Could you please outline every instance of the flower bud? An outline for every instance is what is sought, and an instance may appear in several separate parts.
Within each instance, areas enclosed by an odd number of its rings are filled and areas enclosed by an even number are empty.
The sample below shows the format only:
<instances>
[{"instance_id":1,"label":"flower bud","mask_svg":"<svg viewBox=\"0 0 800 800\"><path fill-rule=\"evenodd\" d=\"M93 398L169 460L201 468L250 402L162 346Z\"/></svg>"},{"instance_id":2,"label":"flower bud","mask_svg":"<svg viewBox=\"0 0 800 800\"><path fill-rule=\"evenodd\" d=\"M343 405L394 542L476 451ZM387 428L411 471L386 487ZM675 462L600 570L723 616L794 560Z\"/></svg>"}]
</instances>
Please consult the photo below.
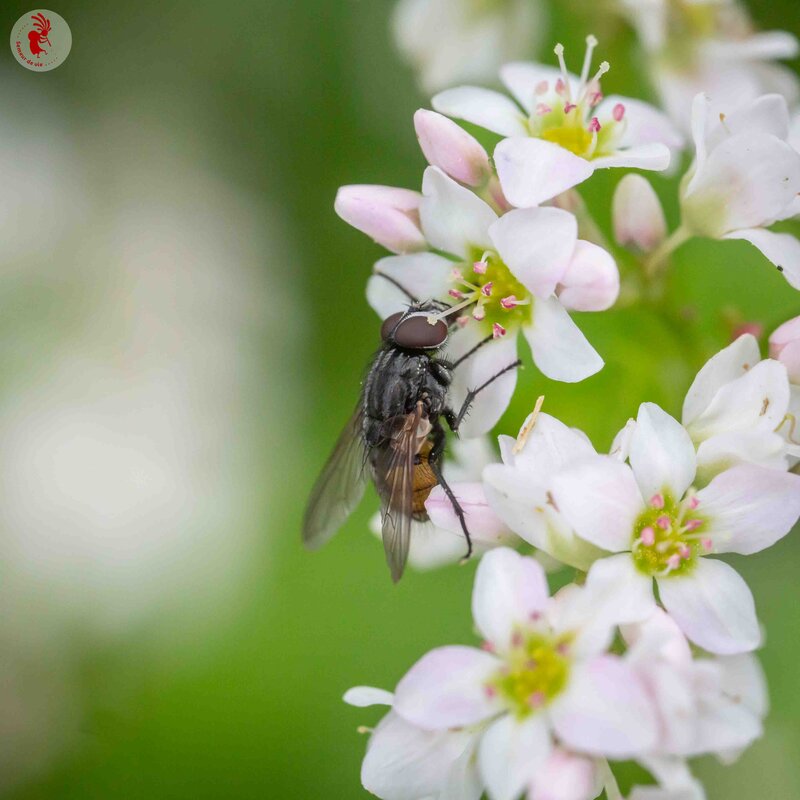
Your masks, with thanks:
<instances>
[{"instance_id":1,"label":"flower bud","mask_svg":"<svg viewBox=\"0 0 800 800\"><path fill-rule=\"evenodd\" d=\"M665 217L660 201L648 181L638 174L628 174L618 184L613 200L613 221L616 241L623 246L646 253L653 251L665 238L667 231Z\"/></svg>"},{"instance_id":2,"label":"flower bud","mask_svg":"<svg viewBox=\"0 0 800 800\"><path fill-rule=\"evenodd\" d=\"M488 154L478 141L457 124L445 116L429 110L421 109L414 114L414 121L417 137L423 153L430 164L438 167L455 180L467 185L474 186L482 184L489 176L491 172Z\"/></svg>"},{"instance_id":3,"label":"flower bud","mask_svg":"<svg viewBox=\"0 0 800 800\"><path fill-rule=\"evenodd\" d=\"M800 385L800 315L788 321L775 330L769 339L769 347L770 357L784 363L791 383Z\"/></svg>"},{"instance_id":4,"label":"flower bud","mask_svg":"<svg viewBox=\"0 0 800 800\"><path fill-rule=\"evenodd\" d=\"M569 310L582 311L602 311L611 307L619 296L620 282L618 268L612 256L600 246L578 239L573 256L559 284L557 294L562 305Z\"/></svg>"},{"instance_id":5,"label":"flower bud","mask_svg":"<svg viewBox=\"0 0 800 800\"><path fill-rule=\"evenodd\" d=\"M391 251L397 253L413 252L425 249L427 244L419 226L419 206L422 196L417 192L399 188L377 185L351 185L341 187L337 194L334 206L336 212L343 220Z\"/></svg>"}]
</instances>

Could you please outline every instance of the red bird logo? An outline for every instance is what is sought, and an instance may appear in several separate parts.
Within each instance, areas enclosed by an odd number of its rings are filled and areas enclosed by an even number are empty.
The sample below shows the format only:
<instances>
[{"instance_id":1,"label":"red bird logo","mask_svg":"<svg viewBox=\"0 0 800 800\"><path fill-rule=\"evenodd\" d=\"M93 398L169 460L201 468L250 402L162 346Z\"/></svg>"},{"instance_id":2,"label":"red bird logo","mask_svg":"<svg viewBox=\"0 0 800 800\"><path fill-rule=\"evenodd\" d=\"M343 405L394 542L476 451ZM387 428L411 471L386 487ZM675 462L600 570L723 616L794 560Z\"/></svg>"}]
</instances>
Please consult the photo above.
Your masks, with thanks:
<instances>
[{"instance_id":1,"label":"red bird logo","mask_svg":"<svg viewBox=\"0 0 800 800\"><path fill-rule=\"evenodd\" d=\"M37 30L28 33L30 51L35 57L42 53L46 55L47 51L40 45L45 42L48 46L52 46L47 34L51 31L51 22L41 12L31 17L34 21L33 25Z\"/></svg>"}]
</instances>

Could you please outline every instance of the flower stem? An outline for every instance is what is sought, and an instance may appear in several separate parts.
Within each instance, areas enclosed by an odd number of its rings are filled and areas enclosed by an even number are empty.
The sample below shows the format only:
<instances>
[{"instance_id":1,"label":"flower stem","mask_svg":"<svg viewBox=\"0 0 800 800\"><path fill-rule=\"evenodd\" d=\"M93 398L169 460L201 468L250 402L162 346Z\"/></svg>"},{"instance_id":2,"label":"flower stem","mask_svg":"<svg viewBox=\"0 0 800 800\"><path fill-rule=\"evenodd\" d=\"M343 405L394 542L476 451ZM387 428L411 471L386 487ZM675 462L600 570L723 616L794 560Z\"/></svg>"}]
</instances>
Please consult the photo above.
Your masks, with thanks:
<instances>
[{"instance_id":1,"label":"flower stem","mask_svg":"<svg viewBox=\"0 0 800 800\"><path fill-rule=\"evenodd\" d=\"M688 229L681 225L654 251L650 255L643 263L643 267L645 275L649 280L653 280L661 271L668 257L684 243L694 236Z\"/></svg>"},{"instance_id":2,"label":"flower stem","mask_svg":"<svg viewBox=\"0 0 800 800\"><path fill-rule=\"evenodd\" d=\"M607 799L608 800L625 800L608 761L604 761L603 769L604 775L603 774L604 787Z\"/></svg>"}]
</instances>

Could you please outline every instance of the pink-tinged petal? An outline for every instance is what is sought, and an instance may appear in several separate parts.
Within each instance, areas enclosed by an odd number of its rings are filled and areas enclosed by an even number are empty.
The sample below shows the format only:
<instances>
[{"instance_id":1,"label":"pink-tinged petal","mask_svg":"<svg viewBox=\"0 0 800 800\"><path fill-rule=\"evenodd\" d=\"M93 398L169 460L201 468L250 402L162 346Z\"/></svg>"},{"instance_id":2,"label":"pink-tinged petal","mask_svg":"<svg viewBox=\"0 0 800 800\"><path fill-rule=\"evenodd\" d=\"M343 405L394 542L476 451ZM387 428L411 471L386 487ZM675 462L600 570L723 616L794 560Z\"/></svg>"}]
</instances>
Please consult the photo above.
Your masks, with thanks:
<instances>
[{"instance_id":1,"label":"pink-tinged petal","mask_svg":"<svg viewBox=\"0 0 800 800\"><path fill-rule=\"evenodd\" d=\"M562 78L561 70L557 67L527 62L512 62L504 65L500 71L500 79L520 105L530 114L538 103L537 90L542 82L548 82L550 91L554 89L557 81ZM573 96L577 95L580 82L578 77L569 73L569 81L573 91Z\"/></svg>"},{"instance_id":2,"label":"pink-tinged petal","mask_svg":"<svg viewBox=\"0 0 800 800\"><path fill-rule=\"evenodd\" d=\"M591 176L594 170L592 163L551 142L526 136L505 139L498 144L494 152L494 161L504 194L510 204L521 208L536 206L583 182Z\"/></svg>"},{"instance_id":3,"label":"pink-tinged petal","mask_svg":"<svg viewBox=\"0 0 800 800\"><path fill-rule=\"evenodd\" d=\"M469 531L474 541L495 544L508 537L508 529L490 507L481 483L456 482L450 485L463 511ZM437 486L431 492L425 504L430 520L440 528L462 535L462 529L460 521L454 510L451 502L444 492L441 486Z\"/></svg>"},{"instance_id":4,"label":"pink-tinged petal","mask_svg":"<svg viewBox=\"0 0 800 800\"><path fill-rule=\"evenodd\" d=\"M789 379L792 384L800 385L800 339L787 343L781 347L780 353L777 357L786 368Z\"/></svg>"},{"instance_id":5,"label":"pink-tinged petal","mask_svg":"<svg viewBox=\"0 0 800 800\"><path fill-rule=\"evenodd\" d=\"M563 634L570 637L569 654L573 660L584 661L602 654L608 650L613 640L615 627L604 610L597 615L593 603L597 600L605 604L605 597L599 597L596 591L590 591L584 586L569 584L560 589L551 599L545 614L546 622L556 635Z\"/></svg>"},{"instance_id":6,"label":"pink-tinged petal","mask_svg":"<svg viewBox=\"0 0 800 800\"><path fill-rule=\"evenodd\" d=\"M621 104L625 109L625 129L621 143L623 148L652 143L660 143L672 150L681 149L685 144L683 135L679 132L667 115L648 103L632 98L612 95L605 98L597 109L597 115L602 120L611 117L614 108Z\"/></svg>"},{"instance_id":7,"label":"pink-tinged petal","mask_svg":"<svg viewBox=\"0 0 800 800\"><path fill-rule=\"evenodd\" d=\"M420 659L401 680L396 689L394 708L405 720L428 730L438 730L475 724L497 713L502 706L497 698L491 693L486 691L486 686L497 672L502 663L489 653L474 648L459 646L446 646L431 651Z\"/></svg>"},{"instance_id":8,"label":"pink-tinged petal","mask_svg":"<svg viewBox=\"0 0 800 800\"><path fill-rule=\"evenodd\" d=\"M572 749L588 755L616 758L628 758L648 752L655 745L657 736L657 718L644 687L634 670L618 657L608 655L596 658L587 663L574 666L569 685L564 695L558 697L551 707L551 718L556 732L561 740Z\"/></svg>"},{"instance_id":9,"label":"pink-tinged petal","mask_svg":"<svg viewBox=\"0 0 800 800\"><path fill-rule=\"evenodd\" d=\"M482 736L478 751L479 770L491 800L516 800L549 756L552 748L552 742L546 721L542 715L534 715L521 722L509 713L499 718Z\"/></svg>"},{"instance_id":10,"label":"pink-tinged petal","mask_svg":"<svg viewBox=\"0 0 800 800\"><path fill-rule=\"evenodd\" d=\"M543 569L539 563L508 548L501 548L486 554L478 566L472 597L472 613L477 627L483 637L494 646L496 651L503 652L510 647L515 630L526 626L544 610L549 594L546 577Z\"/></svg>"},{"instance_id":11,"label":"pink-tinged petal","mask_svg":"<svg viewBox=\"0 0 800 800\"><path fill-rule=\"evenodd\" d=\"M392 256L381 259L374 265L374 270L380 274L371 276L367 285L367 301L383 320L397 311L406 309L411 301L406 291L419 300L425 300L444 297L451 285L450 278L453 266L451 261L433 253L419 253L402 256Z\"/></svg>"},{"instance_id":12,"label":"pink-tinged petal","mask_svg":"<svg viewBox=\"0 0 800 800\"><path fill-rule=\"evenodd\" d=\"M637 424L630 443L630 462L643 497L647 499L659 494L670 493L675 500L680 500L694 479L696 468L695 448L689 435L681 424L654 403L643 403L639 409Z\"/></svg>"},{"instance_id":13,"label":"pink-tinged petal","mask_svg":"<svg viewBox=\"0 0 800 800\"><path fill-rule=\"evenodd\" d=\"M665 217L661 203L651 185L643 176L631 173L625 176L618 185L613 198L613 216L615 239L621 245L643 253L652 252L665 238L667 230Z\"/></svg>"},{"instance_id":14,"label":"pink-tinged petal","mask_svg":"<svg viewBox=\"0 0 800 800\"><path fill-rule=\"evenodd\" d=\"M761 430L735 431L717 434L702 442L697 449L698 484L707 484L717 475L740 464L750 463L773 469L784 470L788 468L786 442L779 434Z\"/></svg>"},{"instance_id":15,"label":"pink-tinged petal","mask_svg":"<svg viewBox=\"0 0 800 800\"><path fill-rule=\"evenodd\" d=\"M393 693L377 688L365 686L358 686L350 689L343 695L343 701L348 704L357 707L367 707L375 705L381 705L392 706L393 702Z\"/></svg>"},{"instance_id":16,"label":"pink-tinged petal","mask_svg":"<svg viewBox=\"0 0 800 800\"><path fill-rule=\"evenodd\" d=\"M633 472L628 466L609 456L595 456L580 461L556 474L553 478L551 491L557 508L581 537L597 546L612 552L631 550L634 523L644 506Z\"/></svg>"},{"instance_id":17,"label":"pink-tinged petal","mask_svg":"<svg viewBox=\"0 0 800 800\"><path fill-rule=\"evenodd\" d=\"M770 261L778 268L791 286L796 289L800 289L800 242L794 235L787 233L779 233L759 228L734 230L723 237L727 239L739 239L748 241L759 250Z\"/></svg>"},{"instance_id":18,"label":"pink-tinged petal","mask_svg":"<svg viewBox=\"0 0 800 800\"><path fill-rule=\"evenodd\" d=\"M668 576L657 581L662 604L688 638L696 644L712 653L727 655L752 651L759 646L761 638L752 594L746 583L736 571L724 562L709 558L700 558L690 573L679 576Z\"/></svg>"},{"instance_id":19,"label":"pink-tinged petal","mask_svg":"<svg viewBox=\"0 0 800 800\"><path fill-rule=\"evenodd\" d=\"M678 626L670 616L660 608L656 608L650 617L641 622L621 627L621 633L628 647L626 659L637 665L641 664L646 670L649 662L664 661L678 668L686 667L692 663L692 654L688 641Z\"/></svg>"},{"instance_id":20,"label":"pink-tinged petal","mask_svg":"<svg viewBox=\"0 0 800 800\"><path fill-rule=\"evenodd\" d=\"M496 339L485 345L455 370L449 398L457 412L466 398L468 391L481 386L496 375L499 371L517 360L517 337L510 331L506 336ZM511 369L490 384L477 395L459 429L460 435L468 438L482 435L491 430L505 411L513 395L517 380L517 369ZM447 355L449 359L454 361L485 337L485 331L471 323L449 339Z\"/></svg>"},{"instance_id":21,"label":"pink-tinged petal","mask_svg":"<svg viewBox=\"0 0 800 800\"><path fill-rule=\"evenodd\" d=\"M528 800L593 800L602 790L598 767L591 759L575 755L563 749L556 749L535 775L528 796Z\"/></svg>"},{"instance_id":22,"label":"pink-tinged petal","mask_svg":"<svg viewBox=\"0 0 800 800\"><path fill-rule=\"evenodd\" d=\"M472 186L476 186L485 182L491 171L488 154L479 142L462 128L447 117L432 111L421 109L414 114L415 131L422 151L429 163L440 168L451 177L460 182Z\"/></svg>"},{"instance_id":23,"label":"pink-tinged petal","mask_svg":"<svg viewBox=\"0 0 800 800\"><path fill-rule=\"evenodd\" d=\"M551 379L571 383L578 382L598 372L604 365L603 360L587 340L556 296L543 300L536 298L534 304L533 323L522 330L531 349L534 362L541 372Z\"/></svg>"},{"instance_id":24,"label":"pink-tinged petal","mask_svg":"<svg viewBox=\"0 0 800 800\"><path fill-rule=\"evenodd\" d=\"M742 654L734 656L720 657L717 661L721 671L721 681L720 688L724 694L731 698L759 718L764 718L769 711L769 697L767 683L763 668L754 654Z\"/></svg>"},{"instance_id":25,"label":"pink-tinged petal","mask_svg":"<svg viewBox=\"0 0 800 800\"><path fill-rule=\"evenodd\" d=\"M785 367L779 361L765 360L757 363L737 379L722 386L716 393L706 409L686 427L696 442L725 432L757 430L767 433L773 431L782 422L789 404L790 389Z\"/></svg>"},{"instance_id":26,"label":"pink-tinged petal","mask_svg":"<svg viewBox=\"0 0 800 800\"><path fill-rule=\"evenodd\" d=\"M463 86L443 91L432 98L432 106L439 113L469 122L504 136L524 136L527 132L524 116L514 102L504 95L494 91L477 87Z\"/></svg>"},{"instance_id":27,"label":"pink-tinged petal","mask_svg":"<svg viewBox=\"0 0 800 800\"><path fill-rule=\"evenodd\" d=\"M775 359L780 360L786 367L791 383L800 384L800 315L784 323L775 330L769 338L770 356Z\"/></svg>"},{"instance_id":28,"label":"pink-tinged petal","mask_svg":"<svg viewBox=\"0 0 800 800\"><path fill-rule=\"evenodd\" d=\"M638 145L620 150L611 155L595 158L591 161L595 169L614 168L633 168L651 171L664 171L670 166L671 154L668 146L655 142Z\"/></svg>"},{"instance_id":29,"label":"pink-tinged petal","mask_svg":"<svg viewBox=\"0 0 800 800\"><path fill-rule=\"evenodd\" d=\"M421 196L418 192L398 188L375 185L351 185L341 187L337 193L334 207L337 214L346 222L367 235L379 244L396 253L411 252L426 249L425 239L419 227L418 212Z\"/></svg>"},{"instance_id":30,"label":"pink-tinged petal","mask_svg":"<svg viewBox=\"0 0 800 800\"><path fill-rule=\"evenodd\" d=\"M470 190L455 182L437 167L427 167L423 179L423 197L420 207L420 216L422 228L429 243L434 247L460 257L468 257L473 248L488 249L492 246L488 233L489 228L496 219L496 215L488 205Z\"/></svg>"},{"instance_id":31,"label":"pink-tinged petal","mask_svg":"<svg viewBox=\"0 0 800 800\"><path fill-rule=\"evenodd\" d=\"M783 141L769 134L740 134L728 138L710 152L702 170L698 170L691 182L682 202L683 223L697 235L719 238L728 232L760 227L776 219L800 191L800 155Z\"/></svg>"},{"instance_id":32,"label":"pink-tinged petal","mask_svg":"<svg viewBox=\"0 0 800 800\"><path fill-rule=\"evenodd\" d=\"M598 245L579 239L576 245L574 253L561 279L558 294L559 301L568 310L590 312L603 311L613 306L619 295L620 281L618 268L611 254Z\"/></svg>"},{"instance_id":33,"label":"pink-tinged petal","mask_svg":"<svg viewBox=\"0 0 800 800\"><path fill-rule=\"evenodd\" d=\"M622 553L609 557L600 559L593 564L588 573L585 586L597 619L601 619L611 626L638 622L648 619L656 609L652 578L637 570L630 553Z\"/></svg>"},{"instance_id":34,"label":"pink-tinged petal","mask_svg":"<svg viewBox=\"0 0 800 800\"><path fill-rule=\"evenodd\" d=\"M563 276L574 253L577 240L577 221L573 215L563 210L548 207L538 208L515 209L505 214L494 223L490 230L491 239L501 258L520 282L537 297L546 298L552 295Z\"/></svg>"},{"instance_id":35,"label":"pink-tinged petal","mask_svg":"<svg viewBox=\"0 0 800 800\"><path fill-rule=\"evenodd\" d=\"M703 533L713 540L714 552L721 553L732 552L746 555L756 553L773 545L790 531L800 516L800 475L743 463L716 476L709 485L698 493L699 507L709 526Z\"/></svg>"},{"instance_id":36,"label":"pink-tinged petal","mask_svg":"<svg viewBox=\"0 0 800 800\"><path fill-rule=\"evenodd\" d=\"M436 732L426 731L410 724L394 712L390 712L379 724L370 739L361 772L362 784L368 791L384 800L416 800L428 796L436 796L447 781L449 770L470 744L472 737L469 733L448 731Z\"/></svg>"},{"instance_id":37,"label":"pink-tinged petal","mask_svg":"<svg viewBox=\"0 0 800 800\"><path fill-rule=\"evenodd\" d=\"M744 334L710 359L699 371L686 396L683 407L682 418L683 425L690 426L707 408L720 388L741 376L760 361L760 353L757 340L750 334Z\"/></svg>"}]
</instances>

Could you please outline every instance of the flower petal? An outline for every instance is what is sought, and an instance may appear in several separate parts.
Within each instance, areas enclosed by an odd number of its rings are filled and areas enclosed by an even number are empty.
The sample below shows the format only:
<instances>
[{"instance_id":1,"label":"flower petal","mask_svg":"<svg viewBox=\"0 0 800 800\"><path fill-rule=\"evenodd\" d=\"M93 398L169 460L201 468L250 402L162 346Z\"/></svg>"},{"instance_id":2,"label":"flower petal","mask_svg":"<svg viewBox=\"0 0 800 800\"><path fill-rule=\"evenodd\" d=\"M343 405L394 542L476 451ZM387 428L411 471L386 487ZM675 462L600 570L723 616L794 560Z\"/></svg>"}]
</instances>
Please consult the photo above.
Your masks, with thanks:
<instances>
[{"instance_id":1,"label":"flower petal","mask_svg":"<svg viewBox=\"0 0 800 800\"><path fill-rule=\"evenodd\" d=\"M565 750L558 748L553 751L544 765L536 773L527 800L591 800L599 795L601 788L599 784L598 768L593 760L575 755Z\"/></svg>"},{"instance_id":2,"label":"flower petal","mask_svg":"<svg viewBox=\"0 0 800 800\"><path fill-rule=\"evenodd\" d=\"M543 569L539 563L508 548L501 548L488 553L481 561L477 570L472 598L472 612L476 625L482 636L500 652L509 649L515 629L530 623L531 618L543 612L549 596L547 581Z\"/></svg>"},{"instance_id":3,"label":"flower petal","mask_svg":"<svg viewBox=\"0 0 800 800\"><path fill-rule=\"evenodd\" d=\"M636 426L630 442L630 463L643 497L647 500L657 494L667 493L679 502L695 477L696 465L695 448L689 435L679 422L653 403L643 403L639 409Z\"/></svg>"},{"instance_id":4,"label":"flower petal","mask_svg":"<svg viewBox=\"0 0 800 800\"><path fill-rule=\"evenodd\" d=\"M450 401L457 412L465 400L468 391L478 388L498 374L502 369L517 360L517 339L512 330L507 335L494 340L485 345L455 370L450 390ZM473 437L485 434L495 425L507 408L515 389L517 380L517 369L510 369L478 393L460 427L459 434L465 437ZM470 324L450 337L447 354L449 359L453 361L468 351L484 338L485 332L475 325Z\"/></svg>"},{"instance_id":5,"label":"flower petal","mask_svg":"<svg viewBox=\"0 0 800 800\"><path fill-rule=\"evenodd\" d=\"M450 280L453 264L447 259L433 253L419 253L410 255L386 257L375 263L374 270L380 274L371 276L367 285L367 301L383 320L397 311L406 309L411 301L406 291L419 300L426 300L445 296L451 285Z\"/></svg>"},{"instance_id":6,"label":"flower petal","mask_svg":"<svg viewBox=\"0 0 800 800\"><path fill-rule=\"evenodd\" d=\"M521 722L509 713L499 718L482 736L478 752L479 769L491 800L515 800L547 759L552 748L552 742L546 721L542 715L534 715Z\"/></svg>"},{"instance_id":7,"label":"flower petal","mask_svg":"<svg viewBox=\"0 0 800 800\"><path fill-rule=\"evenodd\" d=\"M524 136L527 132L524 116L514 102L504 95L491 90L469 86L462 86L440 92L432 98L432 106L439 113L469 122L504 136Z\"/></svg>"},{"instance_id":8,"label":"flower petal","mask_svg":"<svg viewBox=\"0 0 800 800\"><path fill-rule=\"evenodd\" d=\"M494 160L504 195L511 204L520 208L536 206L583 182L591 176L594 170L592 163L551 142L526 136L503 139L494 150Z\"/></svg>"},{"instance_id":9,"label":"flower petal","mask_svg":"<svg viewBox=\"0 0 800 800\"><path fill-rule=\"evenodd\" d=\"M623 168L633 168L652 171L664 171L670 166L671 154L669 149L666 145L656 142L652 142L622 149L610 155L595 158L591 161L595 169L618 167Z\"/></svg>"},{"instance_id":10,"label":"flower petal","mask_svg":"<svg viewBox=\"0 0 800 800\"><path fill-rule=\"evenodd\" d=\"M420 207L420 216L422 229L428 242L434 247L460 257L468 258L473 248L484 250L492 247L488 232L489 227L497 219L496 215L488 205L470 190L455 182L437 167L427 167L423 179L423 197Z\"/></svg>"},{"instance_id":11,"label":"flower petal","mask_svg":"<svg viewBox=\"0 0 800 800\"><path fill-rule=\"evenodd\" d=\"M502 708L499 701L484 690L486 685L500 667L500 662L490 654L474 648L459 646L445 646L431 651L421 658L401 680L396 689L394 708L405 719L415 725L430 730L437 730L474 724L491 716Z\"/></svg>"},{"instance_id":12,"label":"flower petal","mask_svg":"<svg viewBox=\"0 0 800 800\"><path fill-rule=\"evenodd\" d=\"M556 296L544 300L536 298L534 303L533 322L530 326L523 328L523 333L531 349L534 362L541 372L551 379L571 383L578 382L598 372L605 365L602 359L573 321Z\"/></svg>"},{"instance_id":13,"label":"flower petal","mask_svg":"<svg viewBox=\"0 0 800 800\"><path fill-rule=\"evenodd\" d=\"M532 112L537 102L536 98L538 85L545 81L554 88L557 81L563 77L561 71L558 67L528 62L512 62L504 65L500 71L500 77L502 82L528 114ZM577 96L580 83L579 77L568 72L568 79L574 96Z\"/></svg>"},{"instance_id":14,"label":"flower petal","mask_svg":"<svg viewBox=\"0 0 800 800\"><path fill-rule=\"evenodd\" d=\"M714 356L701 368L687 393L683 406L682 421L685 426L691 425L707 408L720 388L726 384L740 377L748 370L760 361L760 353L757 340L750 334L744 334Z\"/></svg>"},{"instance_id":15,"label":"flower petal","mask_svg":"<svg viewBox=\"0 0 800 800\"><path fill-rule=\"evenodd\" d=\"M703 441L699 446L697 452L697 484L704 485L708 483L717 475L735 466L745 463L755 464L772 469L784 470L788 467L786 442L779 434L760 430L736 431L717 434Z\"/></svg>"},{"instance_id":16,"label":"flower petal","mask_svg":"<svg viewBox=\"0 0 800 800\"><path fill-rule=\"evenodd\" d=\"M600 559L593 564L588 573L585 586L596 618L603 618L610 626L634 623L648 619L656 609L652 579L637 570L630 553L621 553L616 555Z\"/></svg>"},{"instance_id":17,"label":"flower petal","mask_svg":"<svg viewBox=\"0 0 800 800\"><path fill-rule=\"evenodd\" d=\"M681 149L684 145L684 137L677 129L667 115L652 105L637 99L612 94L604 99L596 111L598 118L608 117L616 106L622 104L625 109L625 130L621 142L622 148L628 148L643 144L660 143L672 150Z\"/></svg>"},{"instance_id":18,"label":"flower petal","mask_svg":"<svg viewBox=\"0 0 800 800\"><path fill-rule=\"evenodd\" d=\"M424 797L437 795L447 779L450 768L458 759L464 750L470 746L471 734L451 731L433 732L423 730L410 724L393 711L382 719L371 737L361 771L362 784L368 791L384 800L419 800Z\"/></svg>"},{"instance_id":19,"label":"flower petal","mask_svg":"<svg viewBox=\"0 0 800 800\"><path fill-rule=\"evenodd\" d=\"M350 689L344 694L343 699L345 703L357 707L367 707L375 705L383 705L392 706L393 702L393 694L385 690L367 686L358 686Z\"/></svg>"},{"instance_id":20,"label":"flower petal","mask_svg":"<svg viewBox=\"0 0 800 800\"><path fill-rule=\"evenodd\" d=\"M581 537L596 545L612 552L627 551L631 548L634 522L643 508L642 498L632 471L629 467L610 456L596 456L580 461L556 474L553 478L551 491L557 508Z\"/></svg>"},{"instance_id":21,"label":"flower petal","mask_svg":"<svg viewBox=\"0 0 800 800\"><path fill-rule=\"evenodd\" d=\"M691 641L710 652L725 655L752 651L758 647L761 639L752 593L746 583L734 569L724 562L709 558L700 558L690 573L679 576L668 576L657 580L660 595L663 605Z\"/></svg>"},{"instance_id":22,"label":"flower petal","mask_svg":"<svg viewBox=\"0 0 800 800\"><path fill-rule=\"evenodd\" d=\"M590 242L578 240L574 253L561 279L558 294L559 300L566 309L578 311L603 311L613 306L619 296L620 282L619 272L616 263L610 253L603 248Z\"/></svg>"},{"instance_id":23,"label":"flower petal","mask_svg":"<svg viewBox=\"0 0 800 800\"><path fill-rule=\"evenodd\" d=\"M789 113L785 98L778 94L764 94L737 107L725 114L724 121L720 121L708 135L707 146L713 149L731 135L761 133L770 134L784 141L789 137Z\"/></svg>"},{"instance_id":24,"label":"flower petal","mask_svg":"<svg viewBox=\"0 0 800 800\"><path fill-rule=\"evenodd\" d=\"M537 208L515 209L503 215L492 226L489 233L500 256L517 279L531 292L538 297L546 298L552 295L565 272L573 255L577 240L577 220L573 215L559 208Z\"/></svg>"},{"instance_id":25,"label":"flower petal","mask_svg":"<svg viewBox=\"0 0 800 800\"><path fill-rule=\"evenodd\" d=\"M764 256L776 266L793 288L800 289L800 242L794 235L787 233L778 233L758 228L731 231L723 237L727 239L741 239L749 242L762 252Z\"/></svg>"},{"instance_id":26,"label":"flower petal","mask_svg":"<svg viewBox=\"0 0 800 800\"><path fill-rule=\"evenodd\" d=\"M507 538L508 530L506 526L493 511L488 502L482 484L477 482L457 482L449 485L463 511L469 531L474 542L483 542L495 545ZM457 534L463 539L461 523L450 501L441 486L436 486L431 492L425 504L430 520L438 527Z\"/></svg>"},{"instance_id":27,"label":"flower petal","mask_svg":"<svg viewBox=\"0 0 800 800\"><path fill-rule=\"evenodd\" d=\"M800 475L748 464L734 467L715 477L708 486L697 494L700 512L709 522L703 533L712 539L715 553L753 554L773 545L790 531L800 516Z\"/></svg>"},{"instance_id":28,"label":"flower petal","mask_svg":"<svg viewBox=\"0 0 800 800\"><path fill-rule=\"evenodd\" d=\"M665 217L661 202L647 179L637 173L630 173L620 181L613 197L613 216L615 239L621 245L646 253L652 251L665 239L667 230Z\"/></svg>"},{"instance_id":29,"label":"flower petal","mask_svg":"<svg viewBox=\"0 0 800 800\"><path fill-rule=\"evenodd\" d=\"M634 670L620 658L606 654L587 663L575 666L566 693L555 700L551 707L551 717L556 732L562 741L572 749L589 755L616 758L628 758L647 752L655 745L657 734L657 720L645 690Z\"/></svg>"}]
</instances>

